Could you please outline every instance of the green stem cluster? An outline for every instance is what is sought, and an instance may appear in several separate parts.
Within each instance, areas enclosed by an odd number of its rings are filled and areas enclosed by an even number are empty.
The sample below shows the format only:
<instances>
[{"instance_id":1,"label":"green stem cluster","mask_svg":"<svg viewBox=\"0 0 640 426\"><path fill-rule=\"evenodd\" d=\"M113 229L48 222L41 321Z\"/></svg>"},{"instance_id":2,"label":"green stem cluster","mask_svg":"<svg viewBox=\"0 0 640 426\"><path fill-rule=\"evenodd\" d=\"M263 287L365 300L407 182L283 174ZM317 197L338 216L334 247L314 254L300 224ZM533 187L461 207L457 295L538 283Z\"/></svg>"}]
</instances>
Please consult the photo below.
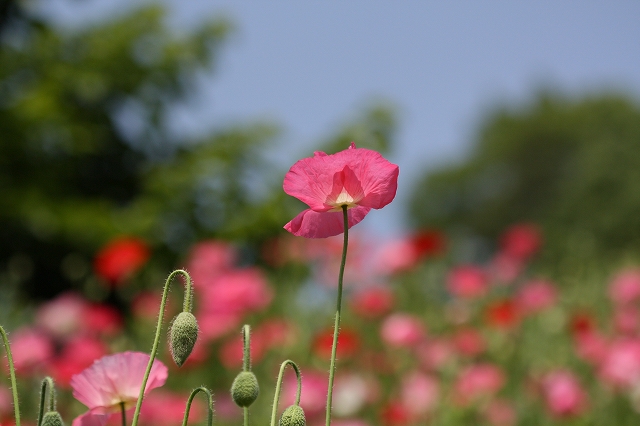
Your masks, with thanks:
<instances>
[{"instance_id":1,"label":"green stem cluster","mask_svg":"<svg viewBox=\"0 0 640 426\"><path fill-rule=\"evenodd\" d=\"M289 365L293 368L296 374L297 382L297 387L295 401L295 405L299 405L301 396L301 392L302 384L301 374L299 368L296 363L291 360L285 360L281 365L277 379L275 392L270 426L275 426L276 422L277 411L285 368Z\"/></svg>"}]
</instances>

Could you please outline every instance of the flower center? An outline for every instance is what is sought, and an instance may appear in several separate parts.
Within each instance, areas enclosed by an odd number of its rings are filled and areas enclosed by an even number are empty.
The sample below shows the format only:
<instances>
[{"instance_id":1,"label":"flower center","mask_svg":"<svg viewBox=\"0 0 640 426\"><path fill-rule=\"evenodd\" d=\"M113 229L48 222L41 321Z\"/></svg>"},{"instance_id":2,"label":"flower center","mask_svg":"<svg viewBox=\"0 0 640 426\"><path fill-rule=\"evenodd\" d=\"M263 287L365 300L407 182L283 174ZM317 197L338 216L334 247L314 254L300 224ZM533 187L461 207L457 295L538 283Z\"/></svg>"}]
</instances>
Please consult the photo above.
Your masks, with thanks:
<instances>
[{"instance_id":1,"label":"flower center","mask_svg":"<svg viewBox=\"0 0 640 426\"><path fill-rule=\"evenodd\" d=\"M327 204L335 207L330 211L342 211L342 206L346 205L348 209L352 208L357 207L357 202L361 200L354 199L344 187L343 187L340 193L336 196L335 200L327 200Z\"/></svg>"}]
</instances>

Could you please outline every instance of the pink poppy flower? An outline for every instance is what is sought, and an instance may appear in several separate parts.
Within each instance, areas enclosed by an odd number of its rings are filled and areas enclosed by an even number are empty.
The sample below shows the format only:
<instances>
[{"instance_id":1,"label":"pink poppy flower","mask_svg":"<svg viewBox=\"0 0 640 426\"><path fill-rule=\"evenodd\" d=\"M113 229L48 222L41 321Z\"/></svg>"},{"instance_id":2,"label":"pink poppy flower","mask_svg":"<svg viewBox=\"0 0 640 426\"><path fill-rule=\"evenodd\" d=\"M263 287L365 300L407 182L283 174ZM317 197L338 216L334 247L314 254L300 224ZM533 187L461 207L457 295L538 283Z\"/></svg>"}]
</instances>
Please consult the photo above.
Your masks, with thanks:
<instances>
[{"instance_id":1,"label":"pink poppy flower","mask_svg":"<svg viewBox=\"0 0 640 426\"><path fill-rule=\"evenodd\" d=\"M397 347L412 347L419 343L424 337L426 333L425 328L419 318L409 314L399 313L394 313L386 318L382 323L380 332L382 340L389 345Z\"/></svg>"},{"instance_id":2,"label":"pink poppy flower","mask_svg":"<svg viewBox=\"0 0 640 426\"><path fill-rule=\"evenodd\" d=\"M614 303L619 304L626 304L633 303L640 299L640 270L626 270L615 276L612 280L609 287L609 296Z\"/></svg>"},{"instance_id":3,"label":"pink poppy flower","mask_svg":"<svg viewBox=\"0 0 640 426\"><path fill-rule=\"evenodd\" d=\"M329 156L323 152L315 152L314 156L300 160L294 164L285 176L283 188L286 193L297 198L307 204L310 208L305 210L283 227L293 234L309 238L323 238L344 233L343 216L341 210L343 205L348 206L348 224L349 228L360 222L372 208L379 209L390 203L396 194L399 169L397 165L390 163L377 152L368 149L357 148L352 141L350 148Z\"/></svg>"},{"instance_id":4,"label":"pink poppy flower","mask_svg":"<svg viewBox=\"0 0 640 426\"><path fill-rule=\"evenodd\" d=\"M474 298L479 297L485 294L488 288L488 284L487 277L484 271L479 267L470 265L456 267L450 271L447 277L447 288L451 294L463 298Z\"/></svg>"},{"instance_id":5,"label":"pink poppy flower","mask_svg":"<svg viewBox=\"0 0 640 426\"><path fill-rule=\"evenodd\" d=\"M511 257L518 259L526 260L536 253L540 248L542 244L542 236L538 226L531 223L522 223L513 225L506 230L500 239L501 251Z\"/></svg>"},{"instance_id":6,"label":"pink poppy flower","mask_svg":"<svg viewBox=\"0 0 640 426\"><path fill-rule=\"evenodd\" d=\"M565 370L556 370L546 375L543 380L542 387L545 401L548 409L554 417L567 417L581 414L586 409L587 402L586 393L582 388L578 380L572 372Z\"/></svg>"},{"instance_id":7,"label":"pink poppy flower","mask_svg":"<svg viewBox=\"0 0 640 426\"><path fill-rule=\"evenodd\" d=\"M483 363L469 366L460 373L454 386L454 400L461 405L467 405L493 396L502 388L506 381L505 373L497 366L487 363Z\"/></svg>"},{"instance_id":8,"label":"pink poppy flower","mask_svg":"<svg viewBox=\"0 0 640 426\"><path fill-rule=\"evenodd\" d=\"M440 387L437 379L429 375L416 371L406 375L401 382L400 401L409 415L415 418L422 416L434 410L438 404L440 392Z\"/></svg>"},{"instance_id":9,"label":"pink poppy flower","mask_svg":"<svg viewBox=\"0 0 640 426\"><path fill-rule=\"evenodd\" d=\"M544 310L552 306L556 301L557 297L557 293L556 289L552 283L544 280L536 280L525 283L517 292L515 302L520 311L525 314L533 314Z\"/></svg>"},{"instance_id":10,"label":"pink poppy flower","mask_svg":"<svg viewBox=\"0 0 640 426\"><path fill-rule=\"evenodd\" d=\"M73 376L70 383L73 389L73 396L89 408L88 412L74 419L73 426L101 426L105 424L111 414L119 412L123 402L126 409L134 407L137 401L145 371L150 358L148 354L137 352L125 352L103 357L96 361L88 368L79 374ZM145 389L145 393L164 384L167 378L168 370L164 364L157 360L153 364Z\"/></svg>"}]
</instances>

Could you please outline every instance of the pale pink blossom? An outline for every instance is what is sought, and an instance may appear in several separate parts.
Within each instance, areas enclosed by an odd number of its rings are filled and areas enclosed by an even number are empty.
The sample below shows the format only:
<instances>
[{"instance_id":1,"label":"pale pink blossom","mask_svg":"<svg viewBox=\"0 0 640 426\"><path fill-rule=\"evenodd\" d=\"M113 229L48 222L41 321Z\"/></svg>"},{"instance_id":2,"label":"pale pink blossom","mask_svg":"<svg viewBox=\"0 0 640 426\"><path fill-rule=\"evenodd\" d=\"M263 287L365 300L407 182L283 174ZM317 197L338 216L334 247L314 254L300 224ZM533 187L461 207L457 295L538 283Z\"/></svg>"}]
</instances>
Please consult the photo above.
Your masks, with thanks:
<instances>
[{"instance_id":1,"label":"pale pink blossom","mask_svg":"<svg viewBox=\"0 0 640 426\"><path fill-rule=\"evenodd\" d=\"M187 269L191 276L194 286L204 288L212 284L218 276L231 270L236 262L238 257L236 249L226 242L212 240L201 242L192 247L187 263Z\"/></svg>"},{"instance_id":2,"label":"pale pink blossom","mask_svg":"<svg viewBox=\"0 0 640 426\"><path fill-rule=\"evenodd\" d=\"M49 365L51 375L54 379L57 386L68 387L71 379L74 375L78 374L88 367L96 360L104 356L107 352L107 348L103 342L93 337L78 335L66 342L61 352Z\"/></svg>"},{"instance_id":3,"label":"pale pink blossom","mask_svg":"<svg viewBox=\"0 0 640 426\"><path fill-rule=\"evenodd\" d=\"M342 373L336 377L334 387L333 410L336 415L343 417L355 415L369 402L371 402L372 398L376 392L375 384L372 384L372 380L369 380L361 375L354 373Z\"/></svg>"},{"instance_id":4,"label":"pale pink blossom","mask_svg":"<svg viewBox=\"0 0 640 426\"><path fill-rule=\"evenodd\" d=\"M551 282L543 280L534 280L525 283L517 292L515 298L515 302L521 313L526 314L533 314L549 308L555 304L557 297L557 291L555 287Z\"/></svg>"},{"instance_id":5,"label":"pale pink blossom","mask_svg":"<svg viewBox=\"0 0 640 426\"><path fill-rule=\"evenodd\" d=\"M600 377L606 382L616 387L629 388L640 382L640 339L623 339L614 342L610 345L602 360L600 370Z\"/></svg>"},{"instance_id":6,"label":"pale pink blossom","mask_svg":"<svg viewBox=\"0 0 640 426\"><path fill-rule=\"evenodd\" d=\"M315 152L314 156L300 160L294 164L285 176L283 188L286 193L297 198L308 205L309 209L305 210L285 225L285 229L295 235L310 238L323 238L344 233L342 206L348 206L348 228L362 221L372 208L380 209L392 201L396 193L399 168L385 159L378 153L369 149L359 148L352 142L350 148L329 156L323 152Z\"/></svg>"},{"instance_id":7,"label":"pale pink blossom","mask_svg":"<svg viewBox=\"0 0 640 426\"><path fill-rule=\"evenodd\" d=\"M460 404L465 405L479 401L494 396L503 386L506 380L504 372L498 367L492 364L486 363L482 363L469 366L461 371L454 385L454 400Z\"/></svg>"},{"instance_id":8,"label":"pale pink blossom","mask_svg":"<svg viewBox=\"0 0 640 426\"><path fill-rule=\"evenodd\" d=\"M188 394L177 394L169 392L165 390L158 390L145 397L140 413L140 424L146 425L163 426L172 426L182 424L185 411L186 402L189 396ZM203 417L205 413L205 404L199 395L192 402L189 418L189 423L198 423Z\"/></svg>"},{"instance_id":9,"label":"pale pink blossom","mask_svg":"<svg viewBox=\"0 0 640 426\"><path fill-rule=\"evenodd\" d=\"M487 278L485 272L479 267L471 265L467 265L465 266L458 266L450 271L447 278L447 288L452 295L464 298L473 298L481 296L486 293L488 286Z\"/></svg>"},{"instance_id":10,"label":"pale pink blossom","mask_svg":"<svg viewBox=\"0 0 640 426\"><path fill-rule=\"evenodd\" d=\"M586 393L573 373L567 370L559 370L548 373L542 380L542 388L545 402L548 409L551 414L556 417L568 417L581 414L587 407L587 400Z\"/></svg>"},{"instance_id":11,"label":"pale pink blossom","mask_svg":"<svg viewBox=\"0 0 640 426\"><path fill-rule=\"evenodd\" d=\"M384 342L392 346L403 347L409 347L414 346L424 338L425 334L425 328L421 320L413 315L402 313L395 313L384 319L381 328L381 337Z\"/></svg>"},{"instance_id":12,"label":"pale pink blossom","mask_svg":"<svg viewBox=\"0 0 640 426\"><path fill-rule=\"evenodd\" d=\"M13 413L13 401L11 392L8 388L3 385L0 385L0 421L9 415Z\"/></svg>"},{"instance_id":13,"label":"pale pink blossom","mask_svg":"<svg viewBox=\"0 0 640 426\"><path fill-rule=\"evenodd\" d=\"M390 241L383 244L376 255L376 260L373 266L377 272L384 274L393 274L409 270L415 266L419 259L419 254L413 242L409 237L402 239Z\"/></svg>"},{"instance_id":14,"label":"pale pink blossom","mask_svg":"<svg viewBox=\"0 0 640 426\"><path fill-rule=\"evenodd\" d=\"M523 272L525 264L523 260L509 256L503 253L498 252L491 261L488 268L493 279L501 284L507 284L512 282Z\"/></svg>"},{"instance_id":15,"label":"pale pink blossom","mask_svg":"<svg viewBox=\"0 0 640 426\"><path fill-rule=\"evenodd\" d=\"M305 367L301 367L303 384L303 389L301 395L300 406L303 408L308 419L318 415L324 412L327 394L328 378L324 371L316 371ZM287 369L284 380L280 402L280 407L287 407L295 402L296 387L296 376L292 370Z\"/></svg>"},{"instance_id":16,"label":"pale pink blossom","mask_svg":"<svg viewBox=\"0 0 640 426\"><path fill-rule=\"evenodd\" d=\"M73 376L70 383L73 389L73 396L89 408L88 412L74 419L73 426L87 426L104 425L111 414L121 411L121 403L127 409L134 407L137 401L145 372L150 358L148 354L137 352L125 352L103 357L96 361L88 368L79 374ZM145 393L164 384L167 378L168 372L167 366L155 359L145 389Z\"/></svg>"},{"instance_id":17,"label":"pale pink blossom","mask_svg":"<svg viewBox=\"0 0 640 426\"><path fill-rule=\"evenodd\" d=\"M608 355L609 349L609 343L607 338L597 331L592 331L588 332L574 334L574 345L576 353L579 357L595 366L599 366Z\"/></svg>"},{"instance_id":18,"label":"pale pink blossom","mask_svg":"<svg viewBox=\"0 0 640 426\"><path fill-rule=\"evenodd\" d=\"M413 371L405 376L402 380L400 394L400 401L409 415L413 417L419 417L433 411L436 407L438 403L440 395L440 387L437 379L429 375L417 371Z\"/></svg>"},{"instance_id":19,"label":"pale pink blossom","mask_svg":"<svg viewBox=\"0 0 640 426\"><path fill-rule=\"evenodd\" d=\"M10 339L11 347L15 369L17 374L31 374L34 370L43 368L53 358L54 352L54 347L53 343L48 336L35 329L29 328L22 328L11 334Z\"/></svg>"},{"instance_id":20,"label":"pale pink blossom","mask_svg":"<svg viewBox=\"0 0 640 426\"><path fill-rule=\"evenodd\" d=\"M453 344L456 349L460 354L471 357L478 355L484 351L486 345L483 337L477 330L470 328L465 328L457 331L452 338Z\"/></svg>"},{"instance_id":21,"label":"pale pink blossom","mask_svg":"<svg viewBox=\"0 0 640 426\"><path fill-rule=\"evenodd\" d=\"M456 354L455 349L450 342L442 338L436 339L431 338L420 344L416 349L417 356L423 367L429 370L438 370L450 364L455 358Z\"/></svg>"},{"instance_id":22,"label":"pale pink blossom","mask_svg":"<svg viewBox=\"0 0 640 426\"><path fill-rule=\"evenodd\" d=\"M484 416L490 425L495 426L512 426L516 424L517 418L517 413L512 403L505 399L496 398L487 405L483 411Z\"/></svg>"},{"instance_id":23,"label":"pale pink blossom","mask_svg":"<svg viewBox=\"0 0 640 426\"><path fill-rule=\"evenodd\" d=\"M609 296L614 303L621 304L633 303L640 300L640 270L627 270L620 273L613 278L609 286Z\"/></svg>"},{"instance_id":24,"label":"pale pink blossom","mask_svg":"<svg viewBox=\"0 0 640 426\"><path fill-rule=\"evenodd\" d=\"M246 268L233 270L218 276L214 283L213 283L202 290L202 300L199 306L199 310L203 312L211 312L234 313L242 315L258 311L267 307L271 302L273 293L261 270L257 268Z\"/></svg>"},{"instance_id":25,"label":"pale pink blossom","mask_svg":"<svg viewBox=\"0 0 640 426\"><path fill-rule=\"evenodd\" d=\"M70 335L78 331L82 326L82 319L88 303L83 297L76 293L70 292L66 292L43 304L39 307L36 313L36 323L38 327L46 331L55 337L62 338Z\"/></svg>"},{"instance_id":26,"label":"pale pink blossom","mask_svg":"<svg viewBox=\"0 0 640 426\"><path fill-rule=\"evenodd\" d=\"M640 323L640 312L637 306L633 305L619 305L615 307L613 315L613 323L617 332L628 335L634 335L637 333Z\"/></svg>"}]
</instances>

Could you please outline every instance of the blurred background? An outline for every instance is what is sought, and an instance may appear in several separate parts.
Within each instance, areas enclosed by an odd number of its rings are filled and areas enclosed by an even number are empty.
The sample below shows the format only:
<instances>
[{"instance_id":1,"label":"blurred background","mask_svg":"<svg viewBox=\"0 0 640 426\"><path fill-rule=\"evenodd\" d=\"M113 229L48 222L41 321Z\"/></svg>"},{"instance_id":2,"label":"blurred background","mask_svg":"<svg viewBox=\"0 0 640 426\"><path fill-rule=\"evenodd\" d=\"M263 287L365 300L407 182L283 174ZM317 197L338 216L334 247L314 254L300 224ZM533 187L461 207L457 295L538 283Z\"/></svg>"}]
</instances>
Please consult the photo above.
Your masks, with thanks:
<instances>
[{"instance_id":1,"label":"blurred background","mask_svg":"<svg viewBox=\"0 0 640 426\"><path fill-rule=\"evenodd\" d=\"M488 424L492 425L595 424L632 424L640 414L640 271L640 4L632 1L522 5L498 1L471 3L272 2L259 4L226 1L2 0L0 6L0 324L11 330L24 394L24 405L35 404L38 377L49 373L67 390L69 379L104 354L130 349L148 350L161 285L172 268L187 267L204 297L196 304L203 342L186 372L171 370L164 403L203 381L216 391L220 424L239 421L226 392L239 366L239 329L244 321L255 326L257 369L264 391L255 416L267 415L278 363L287 358L300 359L311 394L305 408L312 424L324 397L323 384L340 240L304 241L288 237L281 227L304 207L282 191L282 178L292 163L319 150L333 153L355 144L378 151L401 168L397 199L353 228L348 318L341 342L345 367L338 421L353 424ZM0 423L11 424L11 408L6 403L7 382L0 380ZM82 407L63 391L61 409L67 421L82 412ZM148 417L150 424L170 420Z\"/></svg>"}]
</instances>

